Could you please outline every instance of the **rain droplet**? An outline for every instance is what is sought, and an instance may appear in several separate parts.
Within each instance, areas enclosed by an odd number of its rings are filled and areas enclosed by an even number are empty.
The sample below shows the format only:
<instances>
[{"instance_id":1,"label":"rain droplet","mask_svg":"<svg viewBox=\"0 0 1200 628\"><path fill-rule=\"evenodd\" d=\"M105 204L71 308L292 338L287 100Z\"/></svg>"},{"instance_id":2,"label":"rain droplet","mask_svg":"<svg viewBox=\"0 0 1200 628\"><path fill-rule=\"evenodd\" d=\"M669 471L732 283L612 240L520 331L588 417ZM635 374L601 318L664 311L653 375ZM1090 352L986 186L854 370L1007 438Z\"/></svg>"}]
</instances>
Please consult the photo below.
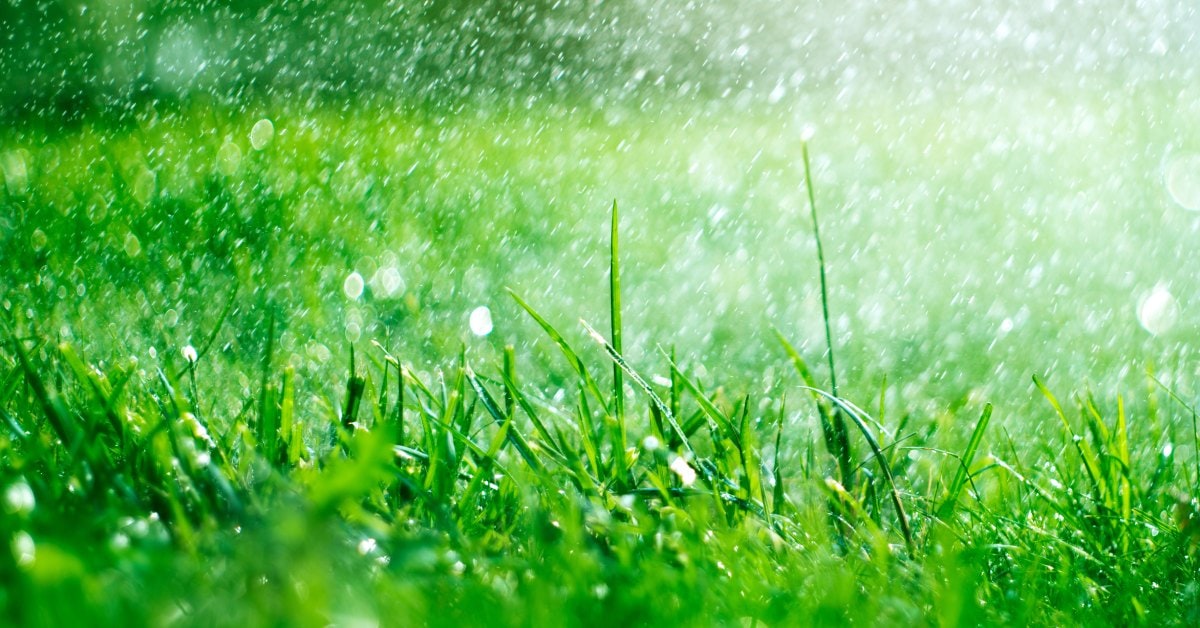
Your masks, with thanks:
<instances>
[{"instance_id":1,"label":"rain droplet","mask_svg":"<svg viewBox=\"0 0 1200 628\"><path fill-rule=\"evenodd\" d=\"M26 152L21 150L0 153L0 170L9 193L16 196L23 195L28 188L28 170Z\"/></svg>"},{"instance_id":2,"label":"rain droplet","mask_svg":"<svg viewBox=\"0 0 1200 628\"><path fill-rule=\"evenodd\" d=\"M125 236L123 246L125 252L129 257L134 258L139 256L142 250L139 239L131 233Z\"/></svg>"},{"instance_id":3,"label":"rain droplet","mask_svg":"<svg viewBox=\"0 0 1200 628\"><path fill-rule=\"evenodd\" d=\"M19 565L23 566L27 566L33 563L36 557L36 545L32 537L26 531L20 531L12 536L11 546L13 555Z\"/></svg>"},{"instance_id":4,"label":"rain droplet","mask_svg":"<svg viewBox=\"0 0 1200 628\"><path fill-rule=\"evenodd\" d=\"M1200 211L1200 154L1185 154L1171 158L1165 169L1165 184L1172 199L1183 208L1192 211Z\"/></svg>"},{"instance_id":5,"label":"rain droplet","mask_svg":"<svg viewBox=\"0 0 1200 628\"><path fill-rule=\"evenodd\" d=\"M255 123L250 132L249 138L252 148L257 151L263 150L273 139L274 129L273 123L268 119L264 118Z\"/></svg>"},{"instance_id":6,"label":"rain droplet","mask_svg":"<svg viewBox=\"0 0 1200 628\"><path fill-rule=\"evenodd\" d=\"M364 278L356 271L349 274L344 281L343 286L343 290L347 298L354 300L358 300L362 295L364 288Z\"/></svg>"},{"instance_id":7,"label":"rain droplet","mask_svg":"<svg viewBox=\"0 0 1200 628\"><path fill-rule=\"evenodd\" d=\"M481 306L476 308L470 313L469 320L469 326L473 334L477 336L485 336L491 333L493 329L493 323L490 311L486 306Z\"/></svg>"},{"instance_id":8,"label":"rain droplet","mask_svg":"<svg viewBox=\"0 0 1200 628\"><path fill-rule=\"evenodd\" d=\"M153 199L157 190L157 180L155 174L146 169L142 169L134 175L131 189L131 193L134 199L140 204L144 206L150 203Z\"/></svg>"},{"instance_id":9,"label":"rain droplet","mask_svg":"<svg viewBox=\"0 0 1200 628\"><path fill-rule=\"evenodd\" d=\"M242 156L242 151L234 142L226 141L219 149L217 155L217 165L218 171L226 176L232 176L236 174L240 167Z\"/></svg>"},{"instance_id":10,"label":"rain droplet","mask_svg":"<svg viewBox=\"0 0 1200 628\"><path fill-rule=\"evenodd\" d=\"M5 491L5 503L7 511L13 514L28 514L34 510L36 503L35 496L30 486L22 479L7 487Z\"/></svg>"},{"instance_id":11,"label":"rain droplet","mask_svg":"<svg viewBox=\"0 0 1200 628\"><path fill-rule=\"evenodd\" d=\"M670 463L669 468L679 477L681 482L685 487L689 487L693 485L697 478L696 472L687 462L683 457L675 457Z\"/></svg>"},{"instance_id":12,"label":"rain droplet","mask_svg":"<svg viewBox=\"0 0 1200 628\"><path fill-rule=\"evenodd\" d=\"M184 346L181 351L183 358L190 363L195 363L198 358L198 353L194 346L189 344Z\"/></svg>"},{"instance_id":13,"label":"rain droplet","mask_svg":"<svg viewBox=\"0 0 1200 628\"><path fill-rule=\"evenodd\" d=\"M392 266L388 266L380 269L376 273L375 278L383 295L390 297L404 292L405 287L405 283L402 276L397 268Z\"/></svg>"},{"instance_id":14,"label":"rain droplet","mask_svg":"<svg viewBox=\"0 0 1200 628\"><path fill-rule=\"evenodd\" d=\"M1141 326L1153 335L1161 335L1170 330L1177 322L1179 315L1179 307L1177 301L1164 285L1158 284L1150 293L1143 297L1138 306L1138 319Z\"/></svg>"}]
</instances>

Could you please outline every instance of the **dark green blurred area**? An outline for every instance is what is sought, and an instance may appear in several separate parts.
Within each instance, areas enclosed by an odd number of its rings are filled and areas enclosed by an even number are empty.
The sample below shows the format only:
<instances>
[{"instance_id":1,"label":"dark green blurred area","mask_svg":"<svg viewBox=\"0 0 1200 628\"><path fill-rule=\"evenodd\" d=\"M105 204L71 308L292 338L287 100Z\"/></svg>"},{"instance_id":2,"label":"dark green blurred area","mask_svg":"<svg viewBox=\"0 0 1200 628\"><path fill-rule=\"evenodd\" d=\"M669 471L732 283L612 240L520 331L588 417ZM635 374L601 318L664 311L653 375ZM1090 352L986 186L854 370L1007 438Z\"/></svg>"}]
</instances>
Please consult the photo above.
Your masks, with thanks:
<instances>
[{"instance_id":1,"label":"dark green blurred area","mask_svg":"<svg viewBox=\"0 0 1200 628\"><path fill-rule=\"evenodd\" d=\"M13 0L0 6L0 117L11 121L30 118L75 119L94 113L126 115L148 102L203 100L233 106L264 97L311 104L326 100L352 107L377 99L442 110L549 98L599 109L618 103L645 108L650 97L701 106L714 101L773 103L795 92L826 93L831 98L852 98L857 87L888 88L899 98L925 100L952 85L992 89L1063 83L1093 90L1106 82L1133 88L1172 76L1172 82L1195 81L1200 51L1192 36L1200 19L1191 4L1161 0L1131 5L1110 2L1100 6L1034 2L977 7L925 0L882 6L869 2L781 2L701 3L618 0L613 2L465 0L315 1L278 3L260 1L110 2Z\"/></svg>"},{"instance_id":2,"label":"dark green blurred area","mask_svg":"<svg viewBox=\"0 0 1200 628\"><path fill-rule=\"evenodd\" d=\"M546 0L516 3L490 0L438 2L337 2L272 3L255 0L247 2L13 2L0 5L4 35L0 42L0 109L6 118L51 116L74 118L99 110L119 111L150 100L204 97L234 104L248 97L283 95L292 98L361 98L381 94L412 101L488 99L536 84L538 92L567 90L606 74L622 63L616 27L621 3L607 4L601 9L580 4L573 7Z\"/></svg>"}]
</instances>

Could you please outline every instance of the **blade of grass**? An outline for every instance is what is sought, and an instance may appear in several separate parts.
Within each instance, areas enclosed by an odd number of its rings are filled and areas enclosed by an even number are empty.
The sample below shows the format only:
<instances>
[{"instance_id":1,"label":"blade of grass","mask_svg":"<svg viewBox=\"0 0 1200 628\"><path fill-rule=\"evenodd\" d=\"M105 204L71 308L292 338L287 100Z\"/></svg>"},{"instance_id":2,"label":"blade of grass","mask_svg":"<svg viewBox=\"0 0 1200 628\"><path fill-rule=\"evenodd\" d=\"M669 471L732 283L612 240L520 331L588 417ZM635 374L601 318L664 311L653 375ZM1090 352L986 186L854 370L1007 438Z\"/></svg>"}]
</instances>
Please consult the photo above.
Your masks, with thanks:
<instances>
[{"instance_id":1,"label":"blade of grass","mask_svg":"<svg viewBox=\"0 0 1200 628\"><path fill-rule=\"evenodd\" d=\"M475 375L468 367L466 376L471 386L484 409L497 423L503 426L501 430L512 444L519 454L534 471L540 475L545 474L545 468L523 436L517 430L510 427L513 415L505 416L500 410L492 396ZM498 451L498 447L496 452L491 452L488 457L493 459Z\"/></svg>"},{"instance_id":2,"label":"blade of grass","mask_svg":"<svg viewBox=\"0 0 1200 628\"><path fill-rule=\"evenodd\" d=\"M873 455L888 486L893 504L898 518L908 551L912 555L915 550L915 546L910 525L897 488L886 458L876 438L860 414L866 415L848 402L825 391L817 390L818 393L830 400L830 402L838 406L845 415L850 417L863 435L872 451Z\"/></svg>"},{"instance_id":3,"label":"blade of grass","mask_svg":"<svg viewBox=\"0 0 1200 628\"><path fill-rule=\"evenodd\" d=\"M695 382L682 373L671 357L666 357L674 377L690 392L705 416L719 431L728 432L733 432L732 422L728 416L718 408L704 393ZM684 430L682 435L686 437L690 432Z\"/></svg>"},{"instance_id":4,"label":"blade of grass","mask_svg":"<svg viewBox=\"0 0 1200 628\"><path fill-rule=\"evenodd\" d=\"M779 330L774 331L804 385L810 392L816 404L826 450L833 457L838 467L839 476L843 478L850 477L853 472L853 462L850 457L850 450L841 446L837 428L835 426L835 411L823 396L813 391L819 390L806 362L795 348Z\"/></svg>"},{"instance_id":5,"label":"blade of grass","mask_svg":"<svg viewBox=\"0 0 1200 628\"><path fill-rule=\"evenodd\" d=\"M614 198L611 215L610 254L610 316L612 345L618 354L623 354L619 254L618 204ZM625 451L627 447L627 431L625 417L623 370L614 362L613 369L613 413L616 423L614 438L614 446L618 453L613 457L617 465L617 475L622 477L626 474L625 463Z\"/></svg>"},{"instance_id":6,"label":"blade of grass","mask_svg":"<svg viewBox=\"0 0 1200 628\"><path fill-rule=\"evenodd\" d=\"M1084 440L1075 433L1057 399L1038 377L1034 374L1033 381L1035 385L1051 404L1082 461L1091 483L1095 500L1099 503L1104 503L1101 477L1097 461Z\"/></svg>"},{"instance_id":7,"label":"blade of grass","mask_svg":"<svg viewBox=\"0 0 1200 628\"><path fill-rule=\"evenodd\" d=\"M812 180L812 171L807 141L802 141L801 146L802 158L804 163L805 185L812 219L814 240L818 258L822 315L826 344L831 390L833 397L840 398L836 366L834 345L832 338L827 276L827 268L823 252L823 246L820 234L814 186ZM841 467L843 474L842 481L844 486L853 491L852 468L848 462L852 457L847 426L835 407L830 417L837 449L835 456L840 463L845 462Z\"/></svg>"},{"instance_id":8,"label":"blade of grass","mask_svg":"<svg viewBox=\"0 0 1200 628\"><path fill-rule=\"evenodd\" d=\"M986 404L982 414L977 422L966 447L962 455L958 459L959 464L946 497L936 513L940 519L947 520L951 516L956 505L960 494L967 482L970 467L981 443L986 429L993 412L992 404Z\"/></svg>"},{"instance_id":9,"label":"blade of grass","mask_svg":"<svg viewBox=\"0 0 1200 628\"><path fill-rule=\"evenodd\" d=\"M527 312L559 348L577 375L583 380L585 387L594 397L607 414L608 403L595 380L586 367L583 361L559 332L543 317L524 300L511 289L507 289L509 293L522 309Z\"/></svg>"},{"instance_id":10,"label":"blade of grass","mask_svg":"<svg viewBox=\"0 0 1200 628\"><path fill-rule=\"evenodd\" d=\"M680 438L685 449L695 457L695 452L689 440L674 416L666 405L640 374L635 371L627 362L623 356L600 334L585 321L580 320L581 323L595 341L603 346L612 361L624 371L635 384L645 392L653 404L663 415L676 434Z\"/></svg>"}]
</instances>

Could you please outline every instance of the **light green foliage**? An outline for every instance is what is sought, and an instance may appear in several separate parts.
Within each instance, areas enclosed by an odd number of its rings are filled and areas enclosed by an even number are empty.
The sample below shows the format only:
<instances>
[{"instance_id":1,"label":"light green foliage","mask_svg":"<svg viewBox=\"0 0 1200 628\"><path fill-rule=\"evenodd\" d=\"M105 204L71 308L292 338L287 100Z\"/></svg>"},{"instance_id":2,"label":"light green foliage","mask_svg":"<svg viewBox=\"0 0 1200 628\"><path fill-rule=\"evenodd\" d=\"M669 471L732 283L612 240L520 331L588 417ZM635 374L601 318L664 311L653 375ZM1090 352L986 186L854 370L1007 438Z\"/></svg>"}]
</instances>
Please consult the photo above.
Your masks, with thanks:
<instances>
[{"instance_id":1,"label":"light green foliage","mask_svg":"<svg viewBox=\"0 0 1200 628\"><path fill-rule=\"evenodd\" d=\"M958 397L935 412L896 408L885 383L875 417L851 399L877 397L863 381L826 391L806 360L817 351L787 342L756 364L669 347L677 338L639 335L629 293L652 274L624 261L637 246L619 247L614 203L606 268L587 266L604 239L538 243L543 198L521 198L507 214L457 213L442 191L465 182L451 170L425 160L410 180L390 172L343 174L370 162L382 143L338 149L337 125L322 126L324 136L281 116L271 145L283 155L248 152L201 176L146 147L162 147L177 159L215 159L224 138L200 143L209 154L185 156L183 129L147 122L114 142L100 142L86 126L53 142L62 171L90 173L56 180L35 170L27 194L5 196L3 316L0 361L0 619L20 625L141 624L226 625L728 625L1194 623L1200 616L1195 553L1196 451L1175 430L1173 416L1195 417L1178 394L1156 384L1137 403L1080 395L1073 415L1037 380L1049 402L1019 417L1020 401ZM517 277L511 297L488 302L512 328L463 348L462 324L434 312L462 312L479 297L417 278L465 276L475 264ZM569 314L535 286L538 271L574 285L576 265L600 287L609 272L608 300ZM366 289L343 282L363 257L380 267L384 251L405 260L408 290L394 295L364 267ZM401 162L423 151L416 121L389 133L407 138ZM477 154L484 135L439 140L450 154ZM612 337L569 323L607 309ZM499 178L483 182L482 198L525 193ZM860 351L839 352L839 366L865 380ZM22 248L38 231L52 246ZM789 361L801 380L782 375ZM61 244L80 233L78 249Z\"/></svg>"}]
</instances>

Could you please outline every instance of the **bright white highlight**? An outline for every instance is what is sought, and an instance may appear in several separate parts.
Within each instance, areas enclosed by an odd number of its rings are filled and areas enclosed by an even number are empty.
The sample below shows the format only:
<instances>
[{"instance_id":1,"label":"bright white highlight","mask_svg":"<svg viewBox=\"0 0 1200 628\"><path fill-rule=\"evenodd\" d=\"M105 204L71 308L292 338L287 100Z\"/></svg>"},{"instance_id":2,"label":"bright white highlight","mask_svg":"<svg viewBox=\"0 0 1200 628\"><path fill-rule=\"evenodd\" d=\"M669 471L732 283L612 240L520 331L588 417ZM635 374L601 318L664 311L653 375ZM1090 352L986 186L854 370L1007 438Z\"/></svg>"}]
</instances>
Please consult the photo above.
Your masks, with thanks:
<instances>
[{"instance_id":1,"label":"bright white highlight","mask_svg":"<svg viewBox=\"0 0 1200 628\"><path fill-rule=\"evenodd\" d=\"M274 127L272 122L265 118L260 120L252 127L249 137L250 143L253 149L257 151L263 150L271 141L274 135Z\"/></svg>"},{"instance_id":2,"label":"bright white highlight","mask_svg":"<svg viewBox=\"0 0 1200 628\"><path fill-rule=\"evenodd\" d=\"M669 466L672 471L679 476L681 482L685 487L689 487L693 485L697 478L696 471L688 464L686 460L681 457L675 457L672 461Z\"/></svg>"},{"instance_id":3,"label":"bright white highlight","mask_svg":"<svg viewBox=\"0 0 1200 628\"><path fill-rule=\"evenodd\" d=\"M364 288L364 280L361 274L355 271L349 274L344 281L343 286L343 290L346 297L352 300L358 300L362 295Z\"/></svg>"},{"instance_id":4,"label":"bright white highlight","mask_svg":"<svg viewBox=\"0 0 1200 628\"><path fill-rule=\"evenodd\" d=\"M471 332L477 336L486 336L492 332L493 328L493 322L490 310L485 306L476 307L470 314L469 319L469 325Z\"/></svg>"},{"instance_id":5,"label":"bright white highlight","mask_svg":"<svg viewBox=\"0 0 1200 628\"><path fill-rule=\"evenodd\" d=\"M1166 333L1177 323L1179 316L1179 307L1177 301L1164 285L1159 284L1139 302L1137 314L1139 322L1144 329L1153 335L1160 335Z\"/></svg>"}]
</instances>

